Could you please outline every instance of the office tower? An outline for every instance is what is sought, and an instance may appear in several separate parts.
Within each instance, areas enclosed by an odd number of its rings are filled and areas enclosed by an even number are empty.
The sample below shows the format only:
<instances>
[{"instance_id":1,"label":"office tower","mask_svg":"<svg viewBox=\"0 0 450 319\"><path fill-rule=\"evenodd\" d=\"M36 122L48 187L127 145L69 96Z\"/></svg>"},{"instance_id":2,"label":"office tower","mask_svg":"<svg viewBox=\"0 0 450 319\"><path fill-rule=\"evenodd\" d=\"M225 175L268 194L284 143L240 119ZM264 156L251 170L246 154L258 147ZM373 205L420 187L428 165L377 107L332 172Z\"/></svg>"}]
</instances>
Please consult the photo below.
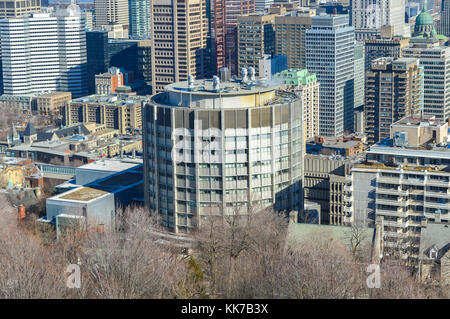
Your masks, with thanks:
<instances>
[{"instance_id":1,"label":"office tower","mask_svg":"<svg viewBox=\"0 0 450 319\"><path fill-rule=\"evenodd\" d=\"M305 69L296 69L298 70L288 69L274 75L274 82L277 83L281 82L286 85L287 89L291 90L297 93L301 96L303 109L303 119L304 123L305 139L309 139L319 135L319 92L320 85L315 74L309 72Z\"/></svg>"},{"instance_id":2,"label":"office tower","mask_svg":"<svg viewBox=\"0 0 450 319\"><path fill-rule=\"evenodd\" d=\"M269 9L274 2L274 0L255 0L255 11L258 12L263 12Z\"/></svg>"},{"instance_id":3,"label":"office tower","mask_svg":"<svg viewBox=\"0 0 450 319\"><path fill-rule=\"evenodd\" d=\"M354 53L354 108L360 107L364 105L365 85L365 74L364 43L356 42L354 48L355 52Z\"/></svg>"},{"instance_id":4,"label":"office tower","mask_svg":"<svg viewBox=\"0 0 450 319\"><path fill-rule=\"evenodd\" d=\"M355 47L354 28L348 25L348 15L324 15L311 17L311 28L306 31L306 64L308 71L315 73L320 84L320 135L327 136L342 136L345 130L352 130L353 126L354 92L354 61Z\"/></svg>"},{"instance_id":5,"label":"office tower","mask_svg":"<svg viewBox=\"0 0 450 319\"><path fill-rule=\"evenodd\" d=\"M0 19L7 18L17 18L25 16L32 13L37 13L41 11L41 0L2 0L0 3Z\"/></svg>"},{"instance_id":6,"label":"office tower","mask_svg":"<svg viewBox=\"0 0 450 319\"><path fill-rule=\"evenodd\" d=\"M237 20L238 16L243 15L250 14L255 12L255 0L225 0L225 25L226 29L225 34L225 53L226 65L233 75L238 75L238 62L237 58L238 54L238 49Z\"/></svg>"},{"instance_id":7,"label":"office tower","mask_svg":"<svg viewBox=\"0 0 450 319\"><path fill-rule=\"evenodd\" d=\"M351 0L351 14L350 18L351 24L356 29L378 29L384 25L390 25L394 27L394 35L409 37L410 35L409 25L405 24L405 0Z\"/></svg>"},{"instance_id":8,"label":"office tower","mask_svg":"<svg viewBox=\"0 0 450 319\"><path fill-rule=\"evenodd\" d=\"M211 54L210 66L210 70L212 74L217 74L220 69L226 66L225 43L226 28L225 23L225 0L209 0L209 15L208 19L209 23L209 46Z\"/></svg>"},{"instance_id":9,"label":"office tower","mask_svg":"<svg viewBox=\"0 0 450 319\"><path fill-rule=\"evenodd\" d=\"M3 70L4 88L5 94L22 95L37 93L44 91L60 91L71 92L73 97L79 97L87 94L86 41L85 23L77 5L73 4L66 9L60 9L54 14L43 13L33 14L29 17L0 20Z\"/></svg>"},{"instance_id":10,"label":"office tower","mask_svg":"<svg viewBox=\"0 0 450 319\"><path fill-rule=\"evenodd\" d=\"M273 55L275 52L275 32L274 27L275 19L275 15L251 14L238 17L238 69L252 67L256 70L256 76L260 76L259 69L259 60L263 58L266 55Z\"/></svg>"},{"instance_id":11,"label":"office tower","mask_svg":"<svg viewBox=\"0 0 450 319\"><path fill-rule=\"evenodd\" d=\"M441 8L440 27L440 31L443 35L448 36L450 36L450 0L442 0Z\"/></svg>"},{"instance_id":12,"label":"office tower","mask_svg":"<svg viewBox=\"0 0 450 319\"><path fill-rule=\"evenodd\" d=\"M144 39L150 37L150 0L128 0L129 12L129 23L130 27L129 34L131 38L136 39Z\"/></svg>"},{"instance_id":13,"label":"office tower","mask_svg":"<svg viewBox=\"0 0 450 319\"><path fill-rule=\"evenodd\" d=\"M123 25L127 30L129 27L129 17L128 0L94 0L95 14L95 21L96 27L100 28L107 25Z\"/></svg>"},{"instance_id":14,"label":"office tower","mask_svg":"<svg viewBox=\"0 0 450 319\"><path fill-rule=\"evenodd\" d=\"M97 74L106 72L109 67L108 42L108 32L105 30L94 30L92 31L87 31L86 34L87 59L88 79L88 94L95 94L95 75Z\"/></svg>"},{"instance_id":15,"label":"office tower","mask_svg":"<svg viewBox=\"0 0 450 319\"><path fill-rule=\"evenodd\" d=\"M415 47L403 49L403 57L411 57L419 59L421 65L424 69L424 78L423 115L428 116L436 116L437 119L446 120L450 117L450 81L447 80L450 75L450 47L444 47L436 46L434 47Z\"/></svg>"},{"instance_id":16,"label":"office tower","mask_svg":"<svg viewBox=\"0 0 450 319\"><path fill-rule=\"evenodd\" d=\"M394 60L391 58L380 58L372 61L370 70L366 73L366 101L365 105L366 133L369 145L390 137L390 125L406 116L411 117L418 117L423 106L423 71L419 64L418 59L412 58L401 58Z\"/></svg>"},{"instance_id":17,"label":"office tower","mask_svg":"<svg viewBox=\"0 0 450 319\"><path fill-rule=\"evenodd\" d=\"M402 56L402 49L409 46L409 39L397 36L394 36L393 27L391 26L382 26L381 29L380 36L370 38L365 40L365 71L369 70L371 61L383 57L391 57L396 59Z\"/></svg>"},{"instance_id":18,"label":"office tower","mask_svg":"<svg viewBox=\"0 0 450 319\"><path fill-rule=\"evenodd\" d=\"M206 45L208 27L206 17L205 0L178 0L176 7L171 0L155 0L151 2L152 8L152 17L151 30L152 48L151 52L152 78L153 92L155 93L163 91L165 85L175 82L187 80L189 74L197 78L201 78L205 77L208 67L206 54L207 44Z\"/></svg>"},{"instance_id":19,"label":"office tower","mask_svg":"<svg viewBox=\"0 0 450 319\"><path fill-rule=\"evenodd\" d=\"M240 81L221 82L217 77L212 80L191 80L168 85L165 92L157 94L143 104L144 196L147 207L160 214L164 225L175 232L187 232L195 228L205 217L233 214L247 215L249 209L255 211L273 206L278 211L303 210L303 192L302 184L304 151L302 109L301 101L295 93L277 90L277 86L259 85L257 81L248 86L242 86ZM250 84L252 78L245 75L243 80Z\"/></svg>"},{"instance_id":20,"label":"office tower","mask_svg":"<svg viewBox=\"0 0 450 319\"><path fill-rule=\"evenodd\" d=\"M309 29L311 25L311 16L307 14L302 14L299 12L294 11L288 14L276 16L275 19L276 41L276 46L275 51L277 55L283 55L287 56L288 68L298 69L302 69L306 67L305 59L306 55L305 50L305 39L306 29Z\"/></svg>"},{"instance_id":21,"label":"office tower","mask_svg":"<svg viewBox=\"0 0 450 319\"><path fill-rule=\"evenodd\" d=\"M123 70L132 72L137 75L138 71L138 46L139 42L138 40L116 39L109 39L108 44L108 55L109 63L110 67L115 67L122 68Z\"/></svg>"}]
</instances>

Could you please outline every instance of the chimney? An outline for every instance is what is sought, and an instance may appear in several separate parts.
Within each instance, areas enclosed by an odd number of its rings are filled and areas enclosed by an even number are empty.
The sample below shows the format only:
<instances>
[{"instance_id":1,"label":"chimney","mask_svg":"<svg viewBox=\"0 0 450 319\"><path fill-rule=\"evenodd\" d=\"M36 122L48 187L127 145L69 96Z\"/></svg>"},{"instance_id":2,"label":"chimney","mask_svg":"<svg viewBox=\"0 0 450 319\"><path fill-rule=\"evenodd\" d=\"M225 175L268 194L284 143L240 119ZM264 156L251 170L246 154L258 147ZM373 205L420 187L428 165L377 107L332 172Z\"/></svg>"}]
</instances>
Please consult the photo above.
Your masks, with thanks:
<instances>
[{"instance_id":1,"label":"chimney","mask_svg":"<svg viewBox=\"0 0 450 319\"><path fill-rule=\"evenodd\" d=\"M18 210L18 219L22 220L25 219L26 215L26 211L24 205L20 204L22 205L19 205Z\"/></svg>"}]
</instances>

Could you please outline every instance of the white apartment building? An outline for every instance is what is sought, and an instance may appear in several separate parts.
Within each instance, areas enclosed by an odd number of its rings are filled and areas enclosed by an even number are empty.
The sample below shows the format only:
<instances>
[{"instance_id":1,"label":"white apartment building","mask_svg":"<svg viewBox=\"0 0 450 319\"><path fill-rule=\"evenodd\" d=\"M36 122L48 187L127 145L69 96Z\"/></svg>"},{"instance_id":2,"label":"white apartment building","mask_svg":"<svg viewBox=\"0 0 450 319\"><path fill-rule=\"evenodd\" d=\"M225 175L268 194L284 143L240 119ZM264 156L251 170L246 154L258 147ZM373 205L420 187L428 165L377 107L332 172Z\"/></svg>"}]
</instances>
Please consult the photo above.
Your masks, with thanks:
<instances>
[{"instance_id":1,"label":"white apartment building","mask_svg":"<svg viewBox=\"0 0 450 319\"><path fill-rule=\"evenodd\" d=\"M380 223L383 236L383 255L387 257L397 254L410 265L417 266L418 262L421 231L427 222L446 223L450 224L450 151L447 146L448 134L448 123L437 120L415 119L405 118L392 125L391 133L393 145L386 143L373 145L367 152L367 161L356 165L352 168L345 188L345 205L346 221L350 223L360 223L368 222L373 224L375 220ZM430 146L428 150L424 151L424 143Z\"/></svg>"},{"instance_id":2,"label":"white apartment building","mask_svg":"<svg viewBox=\"0 0 450 319\"><path fill-rule=\"evenodd\" d=\"M87 94L87 67L85 26L84 17L80 16L79 6L71 5L66 9L58 10L54 13L43 13L33 14L29 17L0 20L2 61L3 69L4 93L12 95L28 95L48 91L60 91L71 92L73 97L79 97Z\"/></svg>"}]
</instances>

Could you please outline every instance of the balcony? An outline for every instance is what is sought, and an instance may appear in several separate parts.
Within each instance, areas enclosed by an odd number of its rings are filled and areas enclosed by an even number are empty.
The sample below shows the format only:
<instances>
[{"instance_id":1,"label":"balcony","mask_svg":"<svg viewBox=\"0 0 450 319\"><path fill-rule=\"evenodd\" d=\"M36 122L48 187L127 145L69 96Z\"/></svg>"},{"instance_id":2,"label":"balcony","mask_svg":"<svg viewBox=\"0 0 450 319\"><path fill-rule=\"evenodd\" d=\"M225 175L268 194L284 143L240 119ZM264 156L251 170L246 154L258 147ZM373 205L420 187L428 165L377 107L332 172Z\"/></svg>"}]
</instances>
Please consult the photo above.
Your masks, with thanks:
<instances>
[{"instance_id":1,"label":"balcony","mask_svg":"<svg viewBox=\"0 0 450 319\"><path fill-rule=\"evenodd\" d=\"M404 217L406 216L405 212L397 210L393 210L377 209L376 211L377 215L387 216L400 217Z\"/></svg>"},{"instance_id":2,"label":"balcony","mask_svg":"<svg viewBox=\"0 0 450 319\"><path fill-rule=\"evenodd\" d=\"M397 195L401 194L401 191L399 191L398 187L392 188L385 188L377 187L377 188L376 192L380 194ZM404 195L403 193L402 195ZM406 195L406 192L405 193Z\"/></svg>"},{"instance_id":3,"label":"balcony","mask_svg":"<svg viewBox=\"0 0 450 319\"><path fill-rule=\"evenodd\" d=\"M405 222L386 221L384 221L384 225L387 226L392 226L394 227L403 228L407 227L407 223Z\"/></svg>"},{"instance_id":4,"label":"balcony","mask_svg":"<svg viewBox=\"0 0 450 319\"><path fill-rule=\"evenodd\" d=\"M406 223L406 227L407 226L421 227L421 222L417 221L408 220Z\"/></svg>"},{"instance_id":5,"label":"balcony","mask_svg":"<svg viewBox=\"0 0 450 319\"><path fill-rule=\"evenodd\" d=\"M427 178L426 181L426 185L429 186L447 187L448 188L450 186L449 181L439 180Z\"/></svg>"}]
</instances>

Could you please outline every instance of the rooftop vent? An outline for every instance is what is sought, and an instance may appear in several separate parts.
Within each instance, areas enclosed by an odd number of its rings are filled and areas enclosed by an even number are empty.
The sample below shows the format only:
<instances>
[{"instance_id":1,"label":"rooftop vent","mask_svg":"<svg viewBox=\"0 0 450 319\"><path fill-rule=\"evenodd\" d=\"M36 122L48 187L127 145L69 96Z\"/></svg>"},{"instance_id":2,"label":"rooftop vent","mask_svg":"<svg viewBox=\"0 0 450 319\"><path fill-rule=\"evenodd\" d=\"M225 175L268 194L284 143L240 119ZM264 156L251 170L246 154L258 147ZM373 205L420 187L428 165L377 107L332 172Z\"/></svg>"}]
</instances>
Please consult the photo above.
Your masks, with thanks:
<instances>
[{"instance_id":1,"label":"rooftop vent","mask_svg":"<svg viewBox=\"0 0 450 319\"><path fill-rule=\"evenodd\" d=\"M246 68L242 68L241 70L242 82L245 83L248 81L247 73L248 73Z\"/></svg>"}]
</instances>

